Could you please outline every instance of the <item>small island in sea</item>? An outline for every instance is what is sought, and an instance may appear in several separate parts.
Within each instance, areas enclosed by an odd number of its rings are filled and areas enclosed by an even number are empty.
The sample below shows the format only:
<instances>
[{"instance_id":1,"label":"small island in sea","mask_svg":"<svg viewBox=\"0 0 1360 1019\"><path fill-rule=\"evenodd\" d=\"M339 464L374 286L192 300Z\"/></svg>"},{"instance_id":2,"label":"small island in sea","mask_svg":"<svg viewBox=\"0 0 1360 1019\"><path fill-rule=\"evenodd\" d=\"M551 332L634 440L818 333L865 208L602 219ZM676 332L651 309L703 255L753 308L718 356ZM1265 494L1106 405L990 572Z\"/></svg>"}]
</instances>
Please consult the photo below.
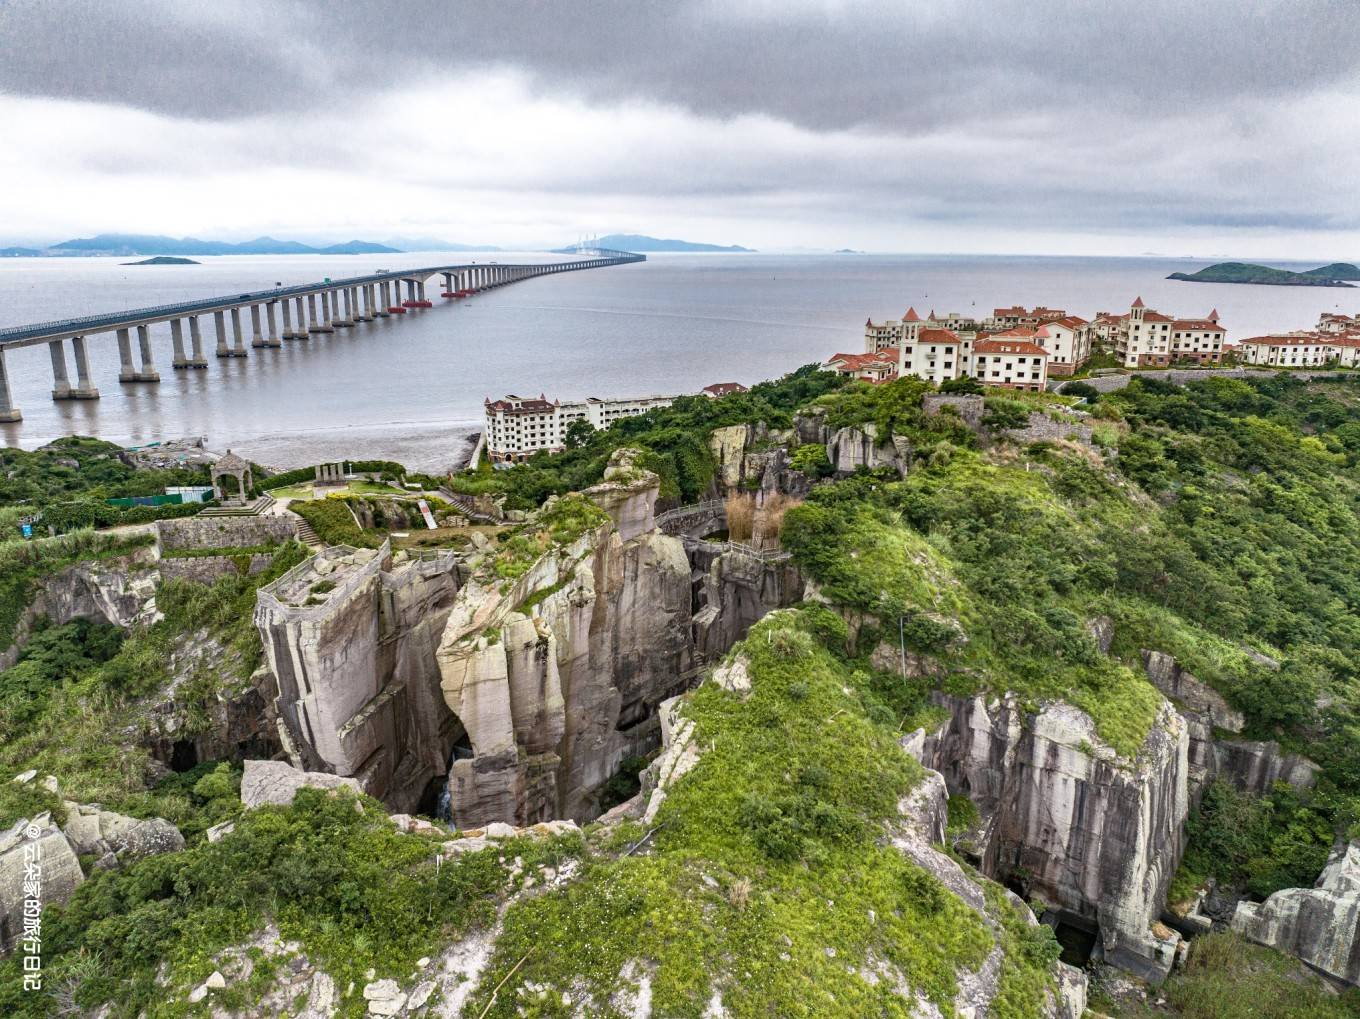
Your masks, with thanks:
<instances>
[{"instance_id":1,"label":"small island in sea","mask_svg":"<svg viewBox=\"0 0 1360 1019\"><path fill-rule=\"evenodd\" d=\"M1232 283L1267 285L1344 287L1352 286L1346 281L1360 280L1360 268L1350 263L1334 263L1314 269L1300 272L1247 263L1226 262L1214 264L1191 274L1177 272L1169 275L1167 279L1195 282Z\"/></svg>"},{"instance_id":2,"label":"small island in sea","mask_svg":"<svg viewBox=\"0 0 1360 1019\"><path fill-rule=\"evenodd\" d=\"M148 265L195 265L202 264L192 259L178 256L167 256L164 255L151 257L137 262L121 263L124 265L131 265L135 266Z\"/></svg>"}]
</instances>

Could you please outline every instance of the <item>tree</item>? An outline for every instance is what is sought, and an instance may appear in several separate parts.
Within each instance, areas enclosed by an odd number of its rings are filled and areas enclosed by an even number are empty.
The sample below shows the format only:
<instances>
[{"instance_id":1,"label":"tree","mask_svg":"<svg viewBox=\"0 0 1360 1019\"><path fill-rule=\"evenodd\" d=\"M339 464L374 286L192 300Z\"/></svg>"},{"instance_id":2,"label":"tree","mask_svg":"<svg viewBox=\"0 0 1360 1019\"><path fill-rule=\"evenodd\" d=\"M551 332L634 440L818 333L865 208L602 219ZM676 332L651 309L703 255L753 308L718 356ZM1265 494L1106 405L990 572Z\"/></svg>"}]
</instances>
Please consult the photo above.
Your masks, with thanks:
<instances>
[{"instance_id":1,"label":"tree","mask_svg":"<svg viewBox=\"0 0 1360 1019\"><path fill-rule=\"evenodd\" d=\"M575 449L583 447L589 443L597 430L585 419L578 419L571 422L566 429L565 438L565 444L568 449Z\"/></svg>"}]
</instances>

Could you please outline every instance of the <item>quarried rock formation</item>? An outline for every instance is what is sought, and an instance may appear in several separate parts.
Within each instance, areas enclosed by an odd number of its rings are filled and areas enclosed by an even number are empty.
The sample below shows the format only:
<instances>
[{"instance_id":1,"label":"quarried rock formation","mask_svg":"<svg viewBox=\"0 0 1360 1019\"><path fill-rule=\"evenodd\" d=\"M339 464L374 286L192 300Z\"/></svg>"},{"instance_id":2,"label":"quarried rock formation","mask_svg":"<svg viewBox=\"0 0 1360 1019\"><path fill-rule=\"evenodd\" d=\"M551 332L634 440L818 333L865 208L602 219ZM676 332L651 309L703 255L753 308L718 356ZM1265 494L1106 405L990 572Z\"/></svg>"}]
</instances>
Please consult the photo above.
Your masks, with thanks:
<instances>
[{"instance_id":1,"label":"quarried rock formation","mask_svg":"<svg viewBox=\"0 0 1360 1019\"><path fill-rule=\"evenodd\" d=\"M1151 979L1163 978L1174 960L1178 936L1153 930L1184 848L1184 824L1189 808L1189 735L1186 725L1169 703L1165 703L1134 761L1123 760L1099 738L1089 715L1063 703L1048 705L1036 714L1025 713L1013 698L959 697L936 693L933 699L951 712L948 721L936 732L917 731L906 743L926 766L942 773L951 793L969 796L981 814L980 862L982 871L1057 909L1059 921L1095 934L1105 960Z\"/></svg>"},{"instance_id":2,"label":"quarried rock formation","mask_svg":"<svg viewBox=\"0 0 1360 1019\"><path fill-rule=\"evenodd\" d=\"M327 548L258 592L255 620L277 691L273 706L286 752L298 768L356 778L361 788L398 810L435 809L429 787L446 772L449 753L462 736L457 721L439 696L434 652L458 588L457 564L453 552L394 556L386 542L380 549Z\"/></svg>"},{"instance_id":3,"label":"quarried rock formation","mask_svg":"<svg viewBox=\"0 0 1360 1019\"><path fill-rule=\"evenodd\" d=\"M267 804L290 805L301 788L333 789L348 788L356 792L362 791L356 779L327 773L302 771L282 761L249 760L244 763L240 794L242 802L247 809Z\"/></svg>"},{"instance_id":4,"label":"quarried rock formation","mask_svg":"<svg viewBox=\"0 0 1360 1019\"><path fill-rule=\"evenodd\" d=\"M652 517L658 479L616 457L602 485L585 493L609 512L612 521L587 532L568 546L551 548L513 585L479 573L458 595L437 653L445 701L467 732L466 749L451 762L448 784L451 816L459 827L479 827L494 820L522 825L557 817L585 820L597 814L596 791L610 778L624 757L650 750L660 739L657 710L662 701L686 689L693 678L690 570L681 540L656 531Z\"/></svg>"},{"instance_id":5,"label":"quarried rock formation","mask_svg":"<svg viewBox=\"0 0 1360 1019\"><path fill-rule=\"evenodd\" d=\"M1243 901L1238 904L1232 922L1232 928L1251 940L1297 957L1319 971L1353 985L1360 984L1360 839L1337 847L1313 889L1290 888L1276 892L1260 903Z\"/></svg>"}]
</instances>

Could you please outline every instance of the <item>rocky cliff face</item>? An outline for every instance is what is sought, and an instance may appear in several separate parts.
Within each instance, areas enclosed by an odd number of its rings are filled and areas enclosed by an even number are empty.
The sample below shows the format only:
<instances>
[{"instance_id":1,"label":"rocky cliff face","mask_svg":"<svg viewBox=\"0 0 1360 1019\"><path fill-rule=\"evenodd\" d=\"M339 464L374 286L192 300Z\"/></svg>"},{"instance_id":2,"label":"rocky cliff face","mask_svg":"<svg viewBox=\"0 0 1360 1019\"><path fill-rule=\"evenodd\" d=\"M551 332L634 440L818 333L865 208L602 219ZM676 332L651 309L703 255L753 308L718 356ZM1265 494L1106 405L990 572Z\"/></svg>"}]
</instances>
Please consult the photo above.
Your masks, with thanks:
<instances>
[{"instance_id":1,"label":"rocky cliff face","mask_svg":"<svg viewBox=\"0 0 1360 1019\"><path fill-rule=\"evenodd\" d=\"M147 548L126 556L105 560L76 563L40 581L36 595L19 621L14 645L0 654L0 670L7 669L15 663L35 621L44 617L58 626L80 618L107 623L126 629L136 624L150 622L157 618L154 597L158 579L151 549Z\"/></svg>"},{"instance_id":2,"label":"rocky cliff face","mask_svg":"<svg viewBox=\"0 0 1360 1019\"><path fill-rule=\"evenodd\" d=\"M258 592L255 618L272 681L272 711L277 717L281 742L296 767L356 778L363 789L401 811L417 809L433 779L446 773L448 756L460 735L456 722L439 695L434 652L458 588L457 562L450 552L412 559L394 556L386 545L378 550L335 547L318 554Z\"/></svg>"},{"instance_id":3,"label":"rocky cliff face","mask_svg":"<svg viewBox=\"0 0 1360 1019\"><path fill-rule=\"evenodd\" d=\"M1124 761L1098 738L1091 717L1069 705L1053 704L1030 716L1013 699L963 698L936 693L935 700L950 712L949 720L936 732L918 731L908 744L925 765L942 773L950 791L973 799L982 819L979 849L983 871L1058 909L1064 922L1096 931L1103 956L1112 963L1157 980L1164 976L1173 962L1178 939L1174 933L1153 929L1184 847L1183 825L1189 810L1189 732L1182 719L1167 702L1134 761Z\"/></svg>"},{"instance_id":4,"label":"rocky cliff face","mask_svg":"<svg viewBox=\"0 0 1360 1019\"><path fill-rule=\"evenodd\" d=\"M1277 743L1225 738L1225 734L1239 734L1246 724L1243 715L1231 707L1222 696L1181 667L1174 657L1161 651L1144 649L1142 655L1146 673L1153 684L1177 705L1190 733L1190 785L1192 799L1196 804L1205 784L1218 777L1244 791L1258 795L1265 793L1278 781L1285 781L1299 788L1309 788L1315 783L1318 766L1304 757L1283 751Z\"/></svg>"},{"instance_id":5,"label":"rocky cliff face","mask_svg":"<svg viewBox=\"0 0 1360 1019\"><path fill-rule=\"evenodd\" d=\"M1297 957L1316 969L1353 985L1360 984L1360 839L1337 847L1313 889L1284 889L1273 894L1262 903L1240 902L1232 921L1233 928L1249 939Z\"/></svg>"},{"instance_id":6,"label":"rocky cliff face","mask_svg":"<svg viewBox=\"0 0 1360 1019\"><path fill-rule=\"evenodd\" d=\"M493 821L528 824L554 817L585 819L597 814L596 793L625 757L654 747L659 739L658 707L663 700L684 690L693 678L690 569L681 540L656 532L651 515L657 487L656 477L620 463L602 485L585 493L611 514L611 523L589 532L567 547L552 549L512 586L475 576L456 599L436 655L445 703L466 729L471 752L452 762L448 782L453 820L461 827L478 827Z\"/></svg>"}]
</instances>

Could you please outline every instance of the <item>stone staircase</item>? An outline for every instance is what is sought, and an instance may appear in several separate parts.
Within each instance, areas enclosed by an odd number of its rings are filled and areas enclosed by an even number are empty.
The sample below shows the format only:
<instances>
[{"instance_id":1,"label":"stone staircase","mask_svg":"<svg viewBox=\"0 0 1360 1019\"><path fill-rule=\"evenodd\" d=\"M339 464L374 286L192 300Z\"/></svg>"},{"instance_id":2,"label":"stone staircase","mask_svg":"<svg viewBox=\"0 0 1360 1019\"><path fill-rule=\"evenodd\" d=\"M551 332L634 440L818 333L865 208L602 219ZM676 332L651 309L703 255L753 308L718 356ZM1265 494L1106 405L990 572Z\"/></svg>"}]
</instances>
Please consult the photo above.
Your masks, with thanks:
<instances>
[{"instance_id":1,"label":"stone staircase","mask_svg":"<svg viewBox=\"0 0 1360 1019\"><path fill-rule=\"evenodd\" d=\"M298 515L295 534L298 540L309 547L318 547L324 544L316 533L311 525L304 519Z\"/></svg>"}]
</instances>

